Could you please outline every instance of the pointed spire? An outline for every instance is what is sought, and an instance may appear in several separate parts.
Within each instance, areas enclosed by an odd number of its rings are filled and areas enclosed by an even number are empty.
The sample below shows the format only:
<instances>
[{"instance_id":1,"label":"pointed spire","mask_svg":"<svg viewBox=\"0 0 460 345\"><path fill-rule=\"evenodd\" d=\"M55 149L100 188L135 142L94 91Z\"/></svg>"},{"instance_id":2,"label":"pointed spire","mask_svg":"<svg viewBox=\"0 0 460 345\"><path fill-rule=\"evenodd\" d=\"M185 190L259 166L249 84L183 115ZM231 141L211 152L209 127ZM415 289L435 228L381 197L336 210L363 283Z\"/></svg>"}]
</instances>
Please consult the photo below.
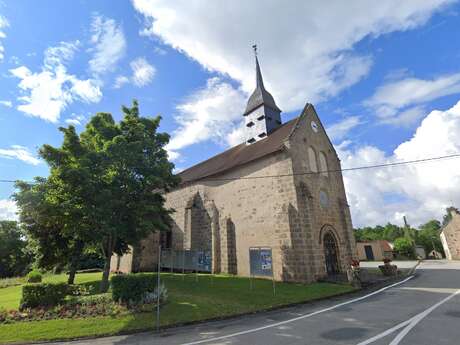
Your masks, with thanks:
<instances>
[{"instance_id":1,"label":"pointed spire","mask_svg":"<svg viewBox=\"0 0 460 345\"><path fill-rule=\"evenodd\" d=\"M254 51L256 66L256 88L253 93L250 97L248 101L246 109L243 115L246 115L253 110L264 104L269 107L276 111L282 112L277 106L274 100L272 95L266 90L263 83L263 79L258 59L257 52L257 45L252 45Z\"/></svg>"},{"instance_id":2,"label":"pointed spire","mask_svg":"<svg viewBox=\"0 0 460 345\"><path fill-rule=\"evenodd\" d=\"M257 54L257 45L253 45L254 52L256 65L256 88L259 88L264 89L264 87L262 75L260 68L260 67Z\"/></svg>"}]
</instances>

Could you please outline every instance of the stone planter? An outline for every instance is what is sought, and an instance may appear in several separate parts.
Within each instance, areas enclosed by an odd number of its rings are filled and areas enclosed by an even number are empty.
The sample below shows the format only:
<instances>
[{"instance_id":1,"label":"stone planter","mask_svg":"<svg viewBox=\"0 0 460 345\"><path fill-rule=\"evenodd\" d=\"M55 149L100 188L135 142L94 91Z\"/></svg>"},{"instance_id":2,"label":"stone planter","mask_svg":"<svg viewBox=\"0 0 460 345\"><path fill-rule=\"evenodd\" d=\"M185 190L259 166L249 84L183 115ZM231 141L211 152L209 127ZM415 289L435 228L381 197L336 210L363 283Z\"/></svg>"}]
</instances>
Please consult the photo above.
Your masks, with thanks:
<instances>
[{"instance_id":1,"label":"stone planter","mask_svg":"<svg viewBox=\"0 0 460 345\"><path fill-rule=\"evenodd\" d=\"M395 265L387 264L383 264L385 265L380 265L379 268L384 276L393 276L397 275L397 266Z\"/></svg>"}]
</instances>

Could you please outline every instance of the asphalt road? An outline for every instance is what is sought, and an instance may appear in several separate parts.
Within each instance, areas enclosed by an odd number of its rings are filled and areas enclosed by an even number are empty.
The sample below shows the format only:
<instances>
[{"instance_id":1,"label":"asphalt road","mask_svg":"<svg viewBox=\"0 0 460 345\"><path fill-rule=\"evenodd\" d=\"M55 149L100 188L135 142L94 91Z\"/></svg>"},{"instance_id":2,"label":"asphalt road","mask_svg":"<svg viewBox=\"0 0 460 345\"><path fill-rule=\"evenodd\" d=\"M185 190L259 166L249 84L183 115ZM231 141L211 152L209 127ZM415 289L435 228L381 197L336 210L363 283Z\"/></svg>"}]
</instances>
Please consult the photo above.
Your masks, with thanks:
<instances>
[{"instance_id":1,"label":"asphalt road","mask_svg":"<svg viewBox=\"0 0 460 345\"><path fill-rule=\"evenodd\" d=\"M99 345L152 344L172 345L183 344L217 344L221 345L240 344L248 345L257 344L263 345L282 344L346 344L361 345L370 344L403 345L414 344L423 345L460 344L460 262L435 261L422 263L417 270L415 276L402 283L369 294L344 297L257 315L164 331L161 335L146 333L73 342L74 345L93 344Z\"/></svg>"}]
</instances>

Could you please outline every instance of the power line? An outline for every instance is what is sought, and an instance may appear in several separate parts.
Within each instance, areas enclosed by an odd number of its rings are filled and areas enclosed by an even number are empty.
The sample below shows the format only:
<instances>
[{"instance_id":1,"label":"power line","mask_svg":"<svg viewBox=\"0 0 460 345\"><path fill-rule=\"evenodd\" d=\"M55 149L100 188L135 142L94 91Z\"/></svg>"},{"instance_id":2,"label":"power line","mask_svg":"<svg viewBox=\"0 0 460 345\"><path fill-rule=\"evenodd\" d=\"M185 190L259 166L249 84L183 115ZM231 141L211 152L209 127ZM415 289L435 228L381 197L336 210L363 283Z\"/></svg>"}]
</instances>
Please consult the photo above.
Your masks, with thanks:
<instances>
[{"instance_id":1,"label":"power line","mask_svg":"<svg viewBox=\"0 0 460 345\"><path fill-rule=\"evenodd\" d=\"M296 173L273 175L253 176L245 177L223 178L204 178L197 181L217 181L240 180L258 179L267 178L288 177L292 176L313 175L327 173L332 173L352 171L361 170L381 168L406 165L447 159L460 157L460 153L443 156L433 157L421 159L388 163L377 164L373 165L362 166L347 168L314 172L313 171ZM0 180L0 183L15 183L15 180ZM28 183L32 184L35 182L30 182Z\"/></svg>"}]
</instances>

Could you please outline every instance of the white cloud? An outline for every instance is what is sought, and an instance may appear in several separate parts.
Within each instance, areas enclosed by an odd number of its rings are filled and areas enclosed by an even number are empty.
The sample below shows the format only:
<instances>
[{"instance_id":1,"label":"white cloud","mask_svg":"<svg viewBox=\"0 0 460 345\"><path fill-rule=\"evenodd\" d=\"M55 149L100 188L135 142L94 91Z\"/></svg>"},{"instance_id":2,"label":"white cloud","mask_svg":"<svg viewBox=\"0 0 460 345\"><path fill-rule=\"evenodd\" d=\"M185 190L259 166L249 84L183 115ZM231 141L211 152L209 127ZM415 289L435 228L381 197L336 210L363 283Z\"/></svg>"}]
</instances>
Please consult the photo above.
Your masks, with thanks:
<instances>
[{"instance_id":1,"label":"white cloud","mask_svg":"<svg viewBox=\"0 0 460 345\"><path fill-rule=\"evenodd\" d=\"M41 161L32 154L28 148L18 145L13 145L8 149L0 149L0 158L15 159L22 161L28 164L34 165L38 165Z\"/></svg>"},{"instance_id":2,"label":"white cloud","mask_svg":"<svg viewBox=\"0 0 460 345\"><path fill-rule=\"evenodd\" d=\"M126 49L126 40L121 26L116 24L115 20L97 15L93 17L93 20L91 26L92 37L91 38L91 43L95 46L91 50L93 53L93 57L89 62L90 70L96 74L102 74L114 70L119 60L124 56Z\"/></svg>"},{"instance_id":3,"label":"white cloud","mask_svg":"<svg viewBox=\"0 0 460 345\"><path fill-rule=\"evenodd\" d=\"M410 125L420 118L423 113L424 109L421 105L438 98L449 95L460 93L460 73L442 76L431 80L427 80L409 77L398 80L391 79L386 83L379 87L371 98L364 104L374 110L382 123L386 123L398 125Z\"/></svg>"},{"instance_id":4,"label":"white cloud","mask_svg":"<svg viewBox=\"0 0 460 345\"><path fill-rule=\"evenodd\" d=\"M355 226L361 226L383 224L389 221L401 224L403 215L407 216L413 226L427 221L432 218L439 219L442 215L445 207L451 204L460 205L460 159L447 159L439 161L413 164L405 166L343 172L344 180ZM412 138L400 144L391 155L387 155L376 147L368 146L352 149L349 142L337 147L343 168L413 160L455 154L460 152L460 101L455 106L445 111L433 111L425 117L415 132Z\"/></svg>"},{"instance_id":5,"label":"white cloud","mask_svg":"<svg viewBox=\"0 0 460 345\"><path fill-rule=\"evenodd\" d=\"M16 204L14 201L7 199L0 199L0 220L18 220L18 216L17 215L18 209Z\"/></svg>"},{"instance_id":6,"label":"white cloud","mask_svg":"<svg viewBox=\"0 0 460 345\"><path fill-rule=\"evenodd\" d=\"M7 100L1 100L0 103L2 105L6 107L7 107L11 108L12 106L12 102Z\"/></svg>"},{"instance_id":7,"label":"white cloud","mask_svg":"<svg viewBox=\"0 0 460 345\"><path fill-rule=\"evenodd\" d=\"M21 66L10 70L10 73L21 80L18 85L24 94L17 99L22 103L16 108L27 114L55 123L58 121L61 113L67 106L76 100L80 100L87 103L98 103L102 97L102 93L98 81L93 79L79 79L75 76L68 73L65 64L71 60L78 49L79 41L75 42L61 42L58 46L48 48L45 52L44 62L41 71L35 73L25 66Z\"/></svg>"},{"instance_id":8,"label":"white cloud","mask_svg":"<svg viewBox=\"0 0 460 345\"><path fill-rule=\"evenodd\" d=\"M114 87L116 89L121 88L122 86L131 82L138 87L142 87L150 83L153 79L156 73L155 67L148 62L145 58L140 57L130 62L130 66L132 70L132 75L129 77L122 75L117 76L115 80Z\"/></svg>"},{"instance_id":9,"label":"white cloud","mask_svg":"<svg viewBox=\"0 0 460 345\"><path fill-rule=\"evenodd\" d=\"M74 113L73 112L71 118L66 119L65 122L67 124L75 126L79 126L83 123L82 122L86 120L85 116L81 115L78 115Z\"/></svg>"},{"instance_id":10,"label":"white cloud","mask_svg":"<svg viewBox=\"0 0 460 345\"><path fill-rule=\"evenodd\" d=\"M208 80L205 88L198 90L192 94L181 104L176 107L178 113L175 117L175 121L179 126L173 133L171 140L167 147L171 158L178 158L177 150L193 144L211 139L218 142L222 143L227 141L227 137L232 131L236 124L242 122L242 110L246 101L246 97L244 93L218 78L212 78Z\"/></svg>"},{"instance_id":11,"label":"white cloud","mask_svg":"<svg viewBox=\"0 0 460 345\"><path fill-rule=\"evenodd\" d=\"M9 26L9 23L5 17L0 15L0 62L2 62L4 58L4 47L1 41L2 39L6 38L6 33L2 30L6 28Z\"/></svg>"},{"instance_id":12,"label":"white cloud","mask_svg":"<svg viewBox=\"0 0 460 345\"><path fill-rule=\"evenodd\" d=\"M133 72L132 80L135 85L139 87L145 86L151 82L156 72L155 68L147 62L145 58L137 58L130 63L131 68Z\"/></svg>"},{"instance_id":13,"label":"white cloud","mask_svg":"<svg viewBox=\"0 0 460 345\"><path fill-rule=\"evenodd\" d=\"M119 88L120 88L125 84L129 83L129 78L125 76L121 75L119 76L117 76L115 81L114 88L118 89Z\"/></svg>"},{"instance_id":14,"label":"white cloud","mask_svg":"<svg viewBox=\"0 0 460 345\"><path fill-rule=\"evenodd\" d=\"M135 8L146 17L147 27L140 33L157 37L164 43L188 55L209 70L223 73L240 82L244 91L249 93L254 87L254 64L250 47L254 43L258 43L263 71L267 86L284 111L300 110L307 101L316 103L335 95L354 84L367 75L372 63L372 57L353 52L354 45L366 37L373 37L391 32L409 30L424 24L434 12L443 8L451 0L406 1L391 0L374 2L362 0L352 1L290 1L288 5L278 1L263 2L238 0L230 2L173 2L165 0L133 0Z\"/></svg>"},{"instance_id":15,"label":"white cloud","mask_svg":"<svg viewBox=\"0 0 460 345\"><path fill-rule=\"evenodd\" d=\"M331 140L335 141L338 140L343 139L352 129L361 124L361 121L359 116L349 116L341 121L333 124L331 125L327 128L327 132Z\"/></svg>"}]
</instances>

